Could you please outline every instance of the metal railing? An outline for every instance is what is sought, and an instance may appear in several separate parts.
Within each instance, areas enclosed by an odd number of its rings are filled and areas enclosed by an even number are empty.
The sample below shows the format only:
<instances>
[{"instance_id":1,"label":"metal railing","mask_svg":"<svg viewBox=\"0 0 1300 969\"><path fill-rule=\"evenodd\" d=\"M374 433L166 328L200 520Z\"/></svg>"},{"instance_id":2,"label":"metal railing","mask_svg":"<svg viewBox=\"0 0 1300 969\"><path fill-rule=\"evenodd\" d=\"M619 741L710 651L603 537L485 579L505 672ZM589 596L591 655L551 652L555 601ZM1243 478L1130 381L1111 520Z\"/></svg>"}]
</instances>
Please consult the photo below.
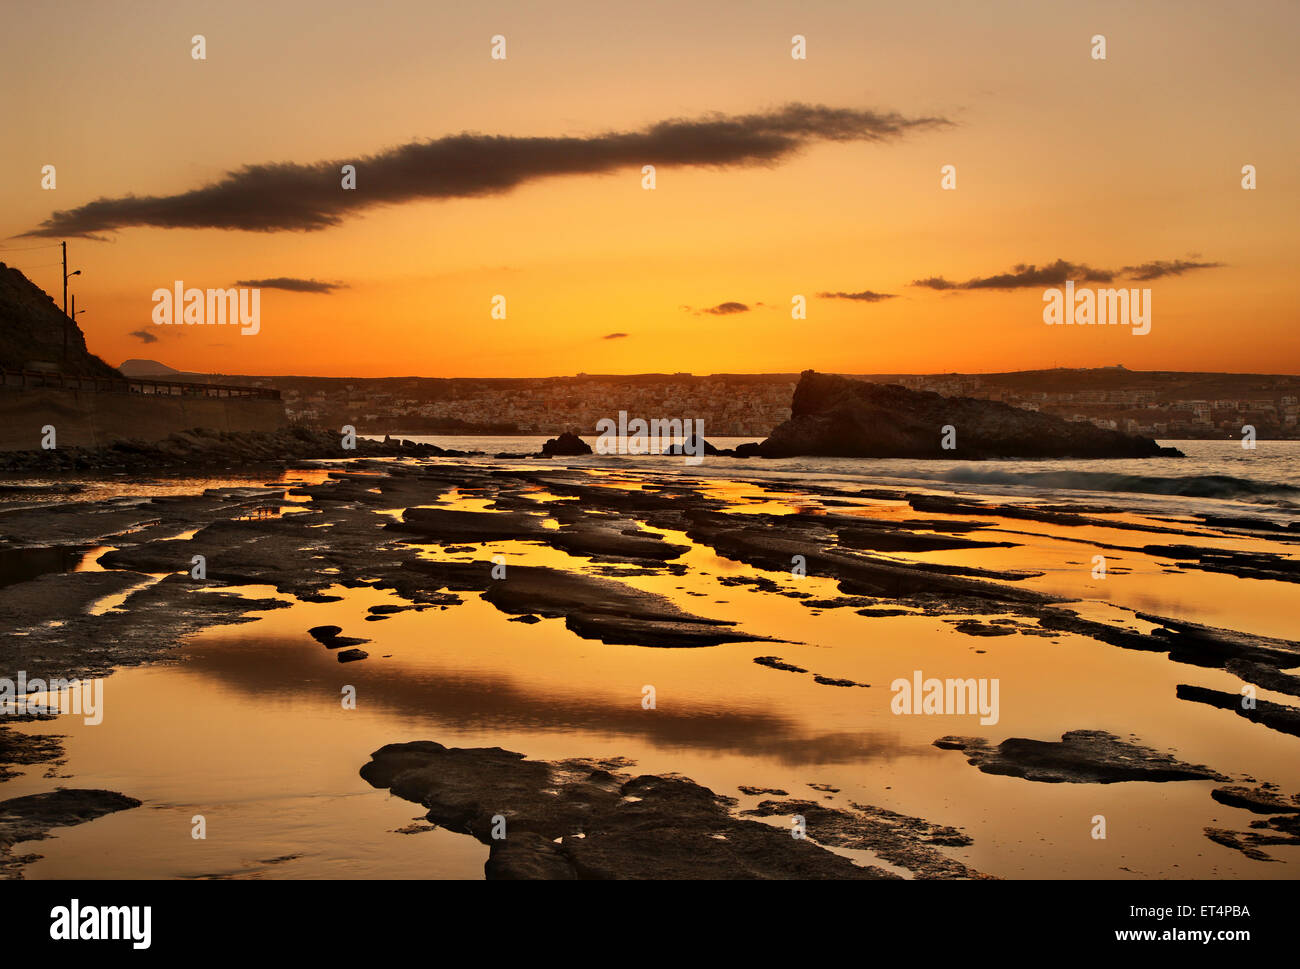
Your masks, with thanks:
<instances>
[{"instance_id":1,"label":"metal railing","mask_svg":"<svg viewBox=\"0 0 1300 969\"><path fill-rule=\"evenodd\" d=\"M2 369L0 373L0 386L23 388L48 388L106 393L116 393L166 396L280 399L280 390L245 386L145 379L92 377L42 371Z\"/></svg>"}]
</instances>

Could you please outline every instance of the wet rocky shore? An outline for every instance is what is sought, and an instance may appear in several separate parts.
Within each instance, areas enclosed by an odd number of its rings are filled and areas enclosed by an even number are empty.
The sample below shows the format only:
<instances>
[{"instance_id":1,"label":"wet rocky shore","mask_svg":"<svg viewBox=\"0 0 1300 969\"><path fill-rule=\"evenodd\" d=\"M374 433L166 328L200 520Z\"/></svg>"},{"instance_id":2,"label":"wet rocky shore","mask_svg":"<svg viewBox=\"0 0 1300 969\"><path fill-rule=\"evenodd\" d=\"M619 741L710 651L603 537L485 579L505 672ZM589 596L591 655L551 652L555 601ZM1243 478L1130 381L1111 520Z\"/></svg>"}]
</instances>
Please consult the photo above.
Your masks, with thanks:
<instances>
[{"instance_id":1,"label":"wet rocky shore","mask_svg":"<svg viewBox=\"0 0 1300 969\"><path fill-rule=\"evenodd\" d=\"M66 678L108 675L123 667L169 658L197 630L256 621L257 614L338 599L350 589L384 590L398 601L371 614L364 630L317 626L301 633L346 663L383 663L371 642L393 614L453 610L474 597L515 622L557 620L582 641L654 649L706 649L741 643L759 644L768 653L753 660L776 677L809 675L818 689L889 687L825 674L808 646L702 605L698 610L629 581L640 576L692 577L692 549L755 569L723 581L745 594L788 597L815 613L848 609L865 626L894 616L938 617L972 640L1013 636L1030 643L1068 634L1148 653L1299 697L1300 643L1138 611L1125 622L1097 619L1069 597L1034 587L1035 570L937 562L931 552L1014 548L1026 541L1025 526L1116 534L1137 528L1101 507L1015 506L878 489L810 487L826 504L771 511L736 507L704 478L461 462L449 453L358 441L363 456L401 455L398 461L360 458L288 471L282 482L144 499L78 500L0 510L0 552L59 547L97 550L92 569L50 572L0 588L0 674ZM972 841L954 827L863 803L835 804L783 794L742 810L731 797L677 775L634 773L631 764L603 759L542 760L500 748L452 748L427 737L395 738L360 769L365 782L422 805L430 823L474 837L490 848L486 874L494 878L754 877L783 878L986 877L949 851ZM935 737L938 748L961 752L977 770L1033 782L1084 784L1210 782L1217 802L1269 813L1255 824L1207 829L1205 838L1256 858L1296 842L1294 798L1223 764L1199 765L1082 723L1060 738ZM1210 556L1216 569L1294 582L1292 559L1216 551L1215 539L1244 539L1261 530L1250 522L1169 522L1140 526L1184 537L1174 561L1195 569ZM0 851L46 830L133 807L131 794L80 790L37 801L0 801ZM1249 713L1238 709L1240 696L1188 685L1179 699L1235 710L1262 730L1295 735L1300 707L1263 699ZM25 735L21 721L0 726L0 775L57 758L57 741ZM500 566L490 549L503 541L548 550L547 564ZM800 570L834 581L838 595L814 598L795 581ZM852 501L888 501L904 512L875 518L853 512ZM315 456L321 440L300 438L301 447ZM883 860L878 866L850 856L854 849ZM789 834L797 815L807 838ZM498 815L510 834L493 837Z\"/></svg>"}]
</instances>

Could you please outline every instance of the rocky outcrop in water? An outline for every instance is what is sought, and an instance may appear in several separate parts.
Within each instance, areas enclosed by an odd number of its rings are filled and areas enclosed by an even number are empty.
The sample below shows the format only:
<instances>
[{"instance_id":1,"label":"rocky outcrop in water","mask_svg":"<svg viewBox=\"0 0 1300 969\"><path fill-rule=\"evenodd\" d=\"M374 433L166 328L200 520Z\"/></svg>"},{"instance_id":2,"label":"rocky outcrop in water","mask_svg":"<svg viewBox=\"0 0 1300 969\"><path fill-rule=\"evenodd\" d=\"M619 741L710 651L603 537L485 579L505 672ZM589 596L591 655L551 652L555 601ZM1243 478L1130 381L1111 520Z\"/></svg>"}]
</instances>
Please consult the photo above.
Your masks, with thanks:
<instances>
[{"instance_id":1,"label":"rocky outcrop in water","mask_svg":"<svg viewBox=\"0 0 1300 969\"><path fill-rule=\"evenodd\" d=\"M873 383L809 371L803 373L793 397L791 418L777 427L763 443L738 447L737 455L775 458L798 456L971 459L1010 458L1138 458L1183 455L1175 449L1162 447L1151 439L1101 428L1087 422L1075 422L989 400L945 397L933 392L911 390L898 385Z\"/></svg>"},{"instance_id":2,"label":"rocky outcrop in water","mask_svg":"<svg viewBox=\"0 0 1300 969\"><path fill-rule=\"evenodd\" d=\"M561 434L556 438L549 439L542 445L541 456L575 456L592 454L592 448L576 434L566 431Z\"/></svg>"},{"instance_id":3,"label":"rocky outcrop in water","mask_svg":"<svg viewBox=\"0 0 1300 969\"><path fill-rule=\"evenodd\" d=\"M483 598L505 614L564 618L567 628L581 637L614 644L666 647L696 647L748 641L772 641L769 637L741 632L732 621L693 615L676 606L668 597L603 577L538 566L510 566L507 579L493 579L491 562L437 562L418 560L405 563L406 579L395 580L401 587L422 586L427 591L483 591Z\"/></svg>"},{"instance_id":4,"label":"rocky outcrop in water","mask_svg":"<svg viewBox=\"0 0 1300 969\"><path fill-rule=\"evenodd\" d=\"M15 844L45 839L52 828L77 825L108 814L141 806L142 801L116 792L94 789L61 789L54 791L28 795L0 801L0 878L20 879L22 866L38 859L39 855L14 856L11 849Z\"/></svg>"},{"instance_id":5,"label":"rocky outcrop in water","mask_svg":"<svg viewBox=\"0 0 1300 969\"><path fill-rule=\"evenodd\" d=\"M993 747L986 738L946 736L933 742L939 748L963 751L971 764L985 773L1013 776L1046 783L1110 783L1130 781L1228 780L1207 766L1186 764L1172 756L1121 739L1104 731L1076 730L1064 734L1059 742L1010 738Z\"/></svg>"},{"instance_id":6,"label":"rocky outcrop in water","mask_svg":"<svg viewBox=\"0 0 1300 969\"><path fill-rule=\"evenodd\" d=\"M1249 821L1249 832L1210 826L1205 827L1205 834L1213 842L1236 850L1253 860L1267 862L1281 861L1263 849L1273 846L1300 846L1300 795L1282 795L1275 785L1267 784L1259 787L1230 786L1216 789L1211 795L1215 801L1228 806L1244 809L1254 815L1269 816Z\"/></svg>"}]
</instances>

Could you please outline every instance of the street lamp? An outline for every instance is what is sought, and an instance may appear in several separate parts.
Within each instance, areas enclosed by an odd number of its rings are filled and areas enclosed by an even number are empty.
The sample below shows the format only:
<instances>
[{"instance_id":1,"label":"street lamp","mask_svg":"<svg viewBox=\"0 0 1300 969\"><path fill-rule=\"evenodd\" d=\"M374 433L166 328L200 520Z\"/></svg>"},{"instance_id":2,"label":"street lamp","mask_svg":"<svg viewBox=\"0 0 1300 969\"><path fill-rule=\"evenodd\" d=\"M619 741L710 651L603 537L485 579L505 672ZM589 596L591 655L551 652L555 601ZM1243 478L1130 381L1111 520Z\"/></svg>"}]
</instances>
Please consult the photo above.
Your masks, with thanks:
<instances>
[{"instance_id":1,"label":"street lamp","mask_svg":"<svg viewBox=\"0 0 1300 969\"><path fill-rule=\"evenodd\" d=\"M63 298L65 316L68 311L67 280L73 276L81 275L81 270L76 270L70 273L66 272L66 263L63 281L64 293L64 300Z\"/></svg>"},{"instance_id":2,"label":"street lamp","mask_svg":"<svg viewBox=\"0 0 1300 969\"><path fill-rule=\"evenodd\" d=\"M63 349L62 358L66 362L69 336L68 332L67 321L70 320L75 324L75 295L73 305L73 316L68 317L68 303L67 284L69 277L82 275L79 269L71 273L66 272L66 249L65 247L64 266L65 269L63 281L65 322L63 328Z\"/></svg>"}]
</instances>

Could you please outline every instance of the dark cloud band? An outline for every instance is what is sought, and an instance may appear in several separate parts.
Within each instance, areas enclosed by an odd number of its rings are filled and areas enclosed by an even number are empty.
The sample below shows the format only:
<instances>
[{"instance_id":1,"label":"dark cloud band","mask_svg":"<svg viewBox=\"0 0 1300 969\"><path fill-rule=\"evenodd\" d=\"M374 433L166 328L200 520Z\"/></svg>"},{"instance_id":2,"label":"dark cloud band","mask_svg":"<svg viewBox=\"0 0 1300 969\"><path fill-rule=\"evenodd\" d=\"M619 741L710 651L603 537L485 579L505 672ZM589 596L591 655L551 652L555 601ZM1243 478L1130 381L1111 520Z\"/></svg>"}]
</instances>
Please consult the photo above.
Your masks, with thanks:
<instances>
[{"instance_id":1,"label":"dark cloud band","mask_svg":"<svg viewBox=\"0 0 1300 969\"><path fill-rule=\"evenodd\" d=\"M1171 275L1181 275L1191 270L1207 268L1220 268L1223 264L1210 262L1199 262L1183 260L1164 261L1158 260L1137 266L1124 267L1124 272L1137 281L1146 281L1160 278Z\"/></svg>"},{"instance_id":2,"label":"dark cloud band","mask_svg":"<svg viewBox=\"0 0 1300 969\"><path fill-rule=\"evenodd\" d=\"M1010 272L984 277L978 277L962 282L954 282L941 277L931 277L913 281L911 285L940 290L1014 289L1030 287L1059 286L1070 280L1077 282L1110 282L1115 277L1113 272L1097 269L1081 264L1075 264L1059 259L1054 263L1040 267L1027 264L1019 264Z\"/></svg>"},{"instance_id":3,"label":"dark cloud band","mask_svg":"<svg viewBox=\"0 0 1300 969\"><path fill-rule=\"evenodd\" d=\"M178 195L102 198L76 208L57 212L26 236L89 236L135 226L260 231L316 231L340 224L344 217L366 208L425 199L463 198L501 194L529 181L553 176L605 173L646 164L673 166L743 166L773 163L817 141L889 141L914 130L949 125L945 119L793 103L767 113L667 120L637 131L606 133L588 137L514 137L467 133L398 146L373 155L306 164L288 163L252 165L230 172L214 183ZM342 189L340 169L346 164L356 165L356 189Z\"/></svg>"},{"instance_id":4,"label":"dark cloud band","mask_svg":"<svg viewBox=\"0 0 1300 969\"><path fill-rule=\"evenodd\" d=\"M1042 266L1019 264L1012 271L985 277L978 277L962 282L955 282L938 276L915 280L910 285L942 291L992 289L1001 290L1063 286L1066 281L1109 283L1121 276L1136 281L1146 281L1170 275L1180 275L1190 270L1220 267L1220 263L1202 263L1177 260L1170 262L1157 260L1137 266L1128 266L1119 271L1094 268L1083 264L1073 264L1059 258L1056 262Z\"/></svg>"}]
</instances>

